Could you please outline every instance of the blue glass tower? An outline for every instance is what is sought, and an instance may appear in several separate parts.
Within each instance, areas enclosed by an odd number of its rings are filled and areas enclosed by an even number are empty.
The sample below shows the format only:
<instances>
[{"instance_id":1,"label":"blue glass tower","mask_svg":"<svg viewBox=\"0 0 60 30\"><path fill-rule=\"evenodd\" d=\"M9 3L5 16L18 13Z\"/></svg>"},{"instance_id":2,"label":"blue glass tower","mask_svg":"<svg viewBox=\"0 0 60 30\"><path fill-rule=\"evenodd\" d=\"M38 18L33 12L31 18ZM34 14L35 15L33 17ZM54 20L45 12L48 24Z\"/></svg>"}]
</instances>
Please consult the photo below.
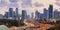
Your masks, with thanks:
<instances>
[{"instance_id":1,"label":"blue glass tower","mask_svg":"<svg viewBox=\"0 0 60 30\"><path fill-rule=\"evenodd\" d=\"M7 12L5 12L4 17L8 19L9 15L9 13Z\"/></svg>"},{"instance_id":2,"label":"blue glass tower","mask_svg":"<svg viewBox=\"0 0 60 30\"><path fill-rule=\"evenodd\" d=\"M54 12L54 18L57 19L58 15L58 11L56 9Z\"/></svg>"},{"instance_id":3,"label":"blue glass tower","mask_svg":"<svg viewBox=\"0 0 60 30\"><path fill-rule=\"evenodd\" d=\"M43 20L44 14L40 13L39 16L41 20L42 18Z\"/></svg>"},{"instance_id":4,"label":"blue glass tower","mask_svg":"<svg viewBox=\"0 0 60 30\"><path fill-rule=\"evenodd\" d=\"M48 12L49 14L48 13L49 19L53 18L53 5L50 4L48 10Z\"/></svg>"},{"instance_id":5,"label":"blue glass tower","mask_svg":"<svg viewBox=\"0 0 60 30\"><path fill-rule=\"evenodd\" d=\"M9 8L9 17L13 17L13 8Z\"/></svg>"},{"instance_id":6,"label":"blue glass tower","mask_svg":"<svg viewBox=\"0 0 60 30\"><path fill-rule=\"evenodd\" d=\"M18 17L18 8L16 8L16 17Z\"/></svg>"},{"instance_id":7,"label":"blue glass tower","mask_svg":"<svg viewBox=\"0 0 60 30\"><path fill-rule=\"evenodd\" d=\"M47 19L48 17L48 11L45 7L44 9L44 19Z\"/></svg>"},{"instance_id":8,"label":"blue glass tower","mask_svg":"<svg viewBox=\"0 0 60 30\"><path fill-rule=\"evenodd\" d=\"M18 16L18 8L16 8L16 19L17 21L19 17Z\"/></svg>"},{"instance_id":9,"label":"blue glass tower","mask_svg":"<svg viewBox=\"0 0 60 30\"><path fill-rule=\"evenodd\" d=\"M21 22L24 23L24 19L25 20L27 16L27 12L24 10L22 10L22 13Z\"/></svg>"},{"instance_id":10,"label":"blue glass tower","mask_svg":"<svg viewBox=\"0 0 60 30\"><path fill-rule=\"evenodd\" d=\"M15 11L13 11L13 17L15 20L16 16Z\"/></svg>"}]
</instances>

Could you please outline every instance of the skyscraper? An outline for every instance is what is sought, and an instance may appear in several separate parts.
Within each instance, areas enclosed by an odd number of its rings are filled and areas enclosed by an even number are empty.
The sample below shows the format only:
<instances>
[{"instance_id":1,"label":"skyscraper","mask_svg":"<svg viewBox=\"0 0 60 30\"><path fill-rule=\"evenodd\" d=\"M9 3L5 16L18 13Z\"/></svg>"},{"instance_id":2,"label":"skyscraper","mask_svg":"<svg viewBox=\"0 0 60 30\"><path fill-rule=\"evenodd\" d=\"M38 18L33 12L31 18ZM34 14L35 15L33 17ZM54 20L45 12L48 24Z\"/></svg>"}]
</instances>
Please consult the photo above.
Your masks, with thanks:
<instances>
[{"instance_id":1,"label":"skyscraper","mask_svg":"<svg viewBox=\"0 0 60 30\"><path fill-rule=\"evenodd\" d=\"M31 13L31 19L33 19L34 15L34 13Z\"/></svg>"},{"instance_id":2,"label":"skyscraper","mask_svg":"<svg viewBox=\"0 0 60 30\"><path fill-rule=\"evenodd\" d=\"M27 14L26 10L22 10L22 13L21 22L24 23L25 18L26 20Z\"/></svg>"},{"instance_id":3,"label":"skyscraper","mask_svg":"<svg viewBox=\"0 0 60 30\"><path fill-rule=\"evenodd\" d=\"M58 15L58 11L56 9L54 12L54 18L57 19Z\"/></svg>"},{"instance_id":4,"label":"skyscraper","mask_svg":"<svg viewBox=\"0 0 60 30\"><path fill-rule=\"evenodd\" d=\"M12 19L13 15L13 8L9 8L9 17L11 17Z\"/></svg>"},{"instance_id":5,"label":"skyscraper","mask_svg":"<svg viewBox=\"0 0 60 30\"><path fill-rule=\"evenodd\" d=\"M50 4L48 10L48 17L49 19L53 18L53 5Z\"/></svg>"},{"instance_id":6,"label":"skyscraper","mask_svg":"<svg viewBox=\"0 0 60 30\"><path fill-rule=\"evenodd\" d=\"M60 11L58 11L58 19L60 19Z\"/></svg>"},{"instance_id":7,"label":"skyscraper","mask_svg":"<svg viewBox=\"0 0 60 30\"><path fill-rule=\"evenodd\" d=\"M60 12L58 10L57 12L57 8L54 12L54 18L56 19L60 19Z\"/></svg>"},{"instance_id":8,"label":"skyscraper","mask_svg":"<svg viewBox=\"0 0 60 30\"><path fill-rule=\"evenodd\" d=\"M40 12L36 11L35 14L35 19L40 19Z\"/></svg>"},{"instance_id":9,"label":"skyscraper","mask_svg":"<svg viewBox=\"0 0 60 30\"><path fill-rule=\"evenodd\" d=\"M18 16L18 8L16 8L16 16Z\"/></svg>"},{"instance_id":10,"label":"skyscraper","mask_svg":"<svg viewBox=\"0 0 60 30\"><path fill-rule=\"evenodd\" d=\"M48 17L48 11L45 7L44 9L44 19L47 19Z\"/></svg>"},{"instance_id":11,"label":"skyscraper","mask_svg":"<svg viewBox=\"0 0 60 30\"><path fill-rule=\"evenodd\" d=\"M16 19L16 14L14 10L13 13L13 19Z\"/></svg>"},{"instance_id":12,"label":"skyscraper","mask_svg":"<svg viewBox=\"0 0 60 30\"><path fill-rule=\"evenodd\" d=\"M16 18L18 21L18 8L16 8Z\"/></svg>"},{"instance_id":13,"label":"skyscraper","mask_svg":"<svg viewBox=\"0 0 60 30\"><path fill-rule=\"evenodd\" d=\"M9 12L5 12L4 16L7 20L9 17Z\"/></svg>"},{"instance_id":14,"label":"skyscraper","mask_svg":"<svg viewBox=\"0 0 60 30\"><path fill-rule=\"evenodd\" d=\"M38 11L36 9L35 14L35 19L38 19Z\"/></svg>"},{"instance_id":15,"label":"skyscraper","mask_svg":"<svg viewBox=\"0 0 60 30\"><path fill-rule=\"evenodd\" d=\"M39 13L38 12L39 17L38 15L39 19L43 19L44 15L45 14Z\"/></svg>"}]
</instances>

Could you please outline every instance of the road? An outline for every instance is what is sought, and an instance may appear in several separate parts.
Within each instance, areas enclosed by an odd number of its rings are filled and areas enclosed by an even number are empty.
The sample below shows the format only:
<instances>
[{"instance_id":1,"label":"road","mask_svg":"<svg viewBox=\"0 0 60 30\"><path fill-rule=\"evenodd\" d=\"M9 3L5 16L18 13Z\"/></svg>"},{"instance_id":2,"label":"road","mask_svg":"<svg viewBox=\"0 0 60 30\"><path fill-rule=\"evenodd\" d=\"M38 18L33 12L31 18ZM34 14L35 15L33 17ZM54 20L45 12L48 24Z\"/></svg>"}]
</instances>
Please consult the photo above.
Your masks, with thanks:
<instances>
[{"instance_id":1,"label":"road","mask_svg":"<svg viewBox=\"0 0 60 30\"><path fill-rule=\"evenodd\" d=\"M28 25L26 26L20 27L16 27L14 26L8 29L13 30L44 30L48 29L52 27L54 27L54 25L48 24L40 23L36 21L30 21L32 22L28 21L31 23L24 22ZM39 27L38 28L38 26L39 26Z\"/></svg>"}]
</instances>

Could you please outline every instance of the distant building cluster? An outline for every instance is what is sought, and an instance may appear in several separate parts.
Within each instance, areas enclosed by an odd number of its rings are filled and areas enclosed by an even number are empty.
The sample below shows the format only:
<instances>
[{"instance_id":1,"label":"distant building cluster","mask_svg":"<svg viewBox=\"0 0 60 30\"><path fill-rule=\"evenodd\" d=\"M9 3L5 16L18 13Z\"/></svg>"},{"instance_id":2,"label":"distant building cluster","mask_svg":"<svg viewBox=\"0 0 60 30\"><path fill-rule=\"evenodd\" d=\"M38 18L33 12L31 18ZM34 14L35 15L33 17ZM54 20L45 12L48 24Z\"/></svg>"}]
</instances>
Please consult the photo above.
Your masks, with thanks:
<instances>
[{"instance_id":1,"label":"distant building cluster","mask_svg":"<svg viewBox=\"0 0 60 30\"><path fill-rule=\"evenodd\" d=\"M48 11L45 7L43 10L45 11L42 13L41 13L37 11L35 13L35 18L38 19L52 19L53 17L53 5L50 4L48 8Z\"/></svg>"},{"instance_id":2,"label":"distant building cluster","mask_svg":"<svg viewBox=\"0 0 60 30\"><path fill-rule=\"evenodd\" d=\"M35 16L34 18L34 13L31 13L31 18L29 14L28 16L26 10L22 10L22 14L19 14L18 9L17 7L15 10L14 12L13 9L14 8L9 8L9 11L7 13L6 11L4 15L0 14L0 19L10 19L21 20L21 22L24 22L25 19L29 20L38 19L47 19L45 20L50 19L60 19L60 12L58 10L57 12L57 8L54 12L53 9L53 5L50 4L47 10L46 8L42 9L44 10L43 13L38 12L38 10L35 11Z\"/></svg>"}]
</instances>

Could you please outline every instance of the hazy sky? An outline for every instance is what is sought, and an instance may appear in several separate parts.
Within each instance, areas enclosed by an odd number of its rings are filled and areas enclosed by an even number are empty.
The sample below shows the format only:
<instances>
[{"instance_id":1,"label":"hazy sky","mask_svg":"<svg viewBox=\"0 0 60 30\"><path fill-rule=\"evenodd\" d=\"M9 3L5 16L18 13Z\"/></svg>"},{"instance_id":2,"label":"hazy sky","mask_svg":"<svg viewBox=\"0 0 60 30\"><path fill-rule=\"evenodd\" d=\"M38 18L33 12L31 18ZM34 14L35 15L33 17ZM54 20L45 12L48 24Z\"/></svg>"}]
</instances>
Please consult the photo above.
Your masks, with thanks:
<instances>
[{"instance_id":1,"label":"hazy sky","mask_svg":"<svg viewBox=\"0 0 60 30\"><path fill-rule=\"evenodd\" d=\"M16 6L18 9L19 7L19 12L21 15L21 10L26 10L28 14L29 14L36 11L37 10L42 13L43 12L43 8L48 8L49 4L53 4L54 8L54 9L58 9L59 11L60 7L60 0L0 0L0 14L4 14L7 10L8 12L8 8L13 7L15 11Z\"/></svg>"}]
</instances>

